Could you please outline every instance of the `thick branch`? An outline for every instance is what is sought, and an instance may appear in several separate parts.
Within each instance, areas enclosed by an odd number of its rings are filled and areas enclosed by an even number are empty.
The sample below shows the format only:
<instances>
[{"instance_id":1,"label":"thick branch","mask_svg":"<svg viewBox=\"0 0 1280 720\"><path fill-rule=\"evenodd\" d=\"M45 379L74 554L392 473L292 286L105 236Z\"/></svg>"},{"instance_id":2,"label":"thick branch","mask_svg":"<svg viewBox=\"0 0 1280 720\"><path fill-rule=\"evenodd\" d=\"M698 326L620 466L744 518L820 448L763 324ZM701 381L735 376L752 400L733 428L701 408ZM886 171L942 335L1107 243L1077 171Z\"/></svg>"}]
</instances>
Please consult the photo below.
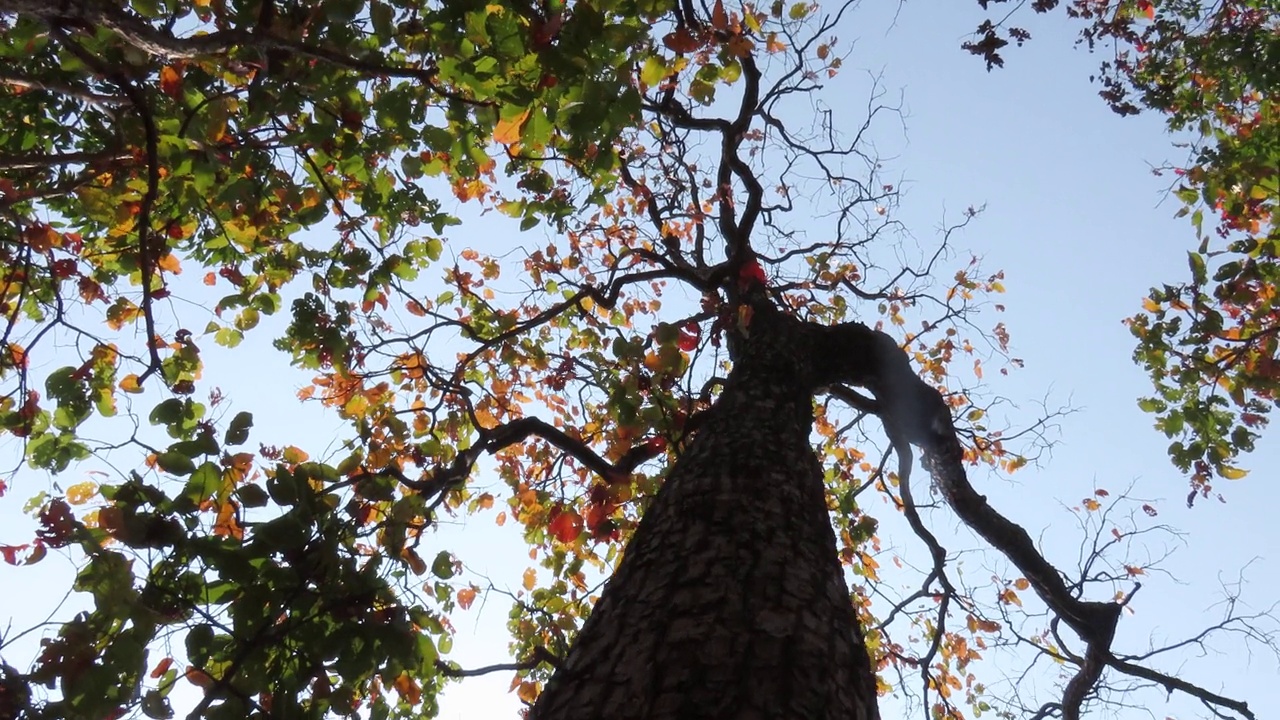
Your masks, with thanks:
<instances>
[{"instance_id":1,"label":"thick branch","mask_svg":"<svg viewBox=\"0 0 1280 720\"><path fill-rule=\"evenodd\" d=\"M528 659L518 662L497 664L471 669L464 669L440 660L436 660L436 668L443 675L453 678L462 678L483 676L494 672L531 670L541 664L545 663L555 667L559 667L560 659L544 647L538 647Z\"/></svg>"},{"instance_id":2,"label":"thick branch","mask_svg":"<svg viewBox=\"0 0 1280 720\"><path fill-rule=\"evenodd\" d=\"M72 152L68 153L29 153L10 155L0 154L0 170L6 171L19 170L42 169L74 164L92 164L124 160L130 158L130 154L122 152Z\"/></svg>"},{"instance_id":3,"label":"thick branch","mask_svg":"<svg viewBox=\"0 0 1280 720\"><path fill-rule=\"evenodd\" d=\"M844 381L870 388L876 398L873 402L853 391L835 386L829 391L860 409L877 411L895 448L899 449L900 461L910 464L910 444L921 447L925 467L930 471L936 485L959 518L1005 556L1022 572L1045 604L1087 644L1079 670L1066 687L1059 709L1064 720L1077 720L1083 702L1108 667L1190 695L1209 705L1229 709L1251 720L1255 717L1245 702L1227 698L1180 679L1114 657L1111 646L1123 603L1085 601L1075 596L1057 569L1042 556L1025 530L993 509L984 496L975 491L965 476L963 450L958 441L948 405L940 393L918 377L907 356L890 336L854 322L829 328L810 327L818 335L819 379L825 384ZM910 473L907 466L899 474Z\"/></svg>"},{"instance_id":4,"label":"thick branch","mask_svg":"<svg viewBox=\"0 0 1280 720\"><path fill-rule=\"evenodd\" d=\"M80 0L76 2L49 2L45 0L0 0L0 12L33 16L53 26L109 29L134 48L166 60L176 60L225 55L238 47L251 47L263 52L270 50L289 52L321 60L354 71L383 76L412 78L431 85L437 74L435 69L385 65L352 57L327 48L277 37L265 32L252 32L241 29L221 30L182 38L156 28L143 19L121 8L119 4L105 0Z\"/></svg>"}]
</instances>

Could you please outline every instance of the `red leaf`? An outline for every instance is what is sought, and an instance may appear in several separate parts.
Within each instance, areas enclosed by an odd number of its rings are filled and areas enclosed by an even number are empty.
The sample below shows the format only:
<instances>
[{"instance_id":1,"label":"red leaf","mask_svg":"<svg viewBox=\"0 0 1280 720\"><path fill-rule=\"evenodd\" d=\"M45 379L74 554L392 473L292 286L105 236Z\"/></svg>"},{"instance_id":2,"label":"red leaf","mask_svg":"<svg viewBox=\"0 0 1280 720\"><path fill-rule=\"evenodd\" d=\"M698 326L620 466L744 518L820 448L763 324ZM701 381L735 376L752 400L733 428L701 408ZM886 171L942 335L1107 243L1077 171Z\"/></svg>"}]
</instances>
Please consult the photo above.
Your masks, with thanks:
<instances>
[{"instance_id":1,"label":"red leaf","mask_svg":"<svg viewBox=\"0 0 1280 720\"><path fill-rule=\"evenodd\" d=\"M582 531L583 525L583 520L575 510L565 510L555 515L548 526L548 530L562 543L568 544L574 541Z\"/></svg>"},{"instance_id":2,"label":"red leaf","mask_svg":"<svg viewBox=\"0 0 1280 720\"><path fill-rule=\"evenodd\" d=\"M739 283L741 288L745 290L754 283L764 286L768 284L767 276L757 260L753 258L743 264L739 271Z\"/></svg>"},{"instance_id":3,"label":"red leaf","mask_svg":"<svg viewBox=\"0 0 1280 720\"><path fill-rule=\"evenodd\" d=\"M687 352L691 352L698 346L700 330L699 326L694 323L689 323L680 329L680 333L678 339L677 344L680 349Z\"/></svg>"},{"instance_id":4,"label":"red leaf","mask_svg":"<svg viewBox=\"0 0 1280 720\"><path fill-rule=\"evenodd\" d=\"M678 53L688 53L697 50L703 43L686 28L681 27L674 31L669 33L663 37L663 44L669 49Z\"/></svg>"},{"instance_id":5,"label":"red leaf","mask_svg":"<svg viewBox=\"0 0 1280 720\"><path fill-rule=\"evenodd\" d=\"M171 66L166 66L161 70L160 77L160 84L162 92L172 98L179 98L182 94L181 74L177 69Z\"/></svg>"},{"instance_id":6,"label":"red leaf","mask_svg":"<svg viewBox=\"0 0 1280 720\"><path fill-rule=\"evenodd\" d=\"M608 517L607 508L602 504L592 503L588 505L586 519L586 528L594 535L602 523L606 521Z\"/></svg>"},{"instance_id":7,"label":"red leaf","mask_svg":"<svg viewBox=\"0 0 1280 720\"><path fill-rule=\"evenodd\" d=\"M173 663L173 657L166 657L160 661L150 675L151 679L159 679L166 673Z\"/></svg>"},{"instance_id":8,"label":"red leaf","mask_svg":"<svg viewBox=\"0 0 1280 720\"><path fill-rule=\"evenodd\" d=\"M655 454L663 452L667 446L667 440L661 436L653 436L648 439L645 444L647 448Z\"/></svg>"},{"instance_id":9,"label":"red leaf","mask_svg":"<svg viewBox=\"0 0 1280 720\"><path fill-rule=\"evenodd\" d=\"M17 553L28 548L30 545L24 544L18 546L0 545L0 553L3 557L5 562L11 565L21 565L17 557Z\"/></svg>"}]
</instances>

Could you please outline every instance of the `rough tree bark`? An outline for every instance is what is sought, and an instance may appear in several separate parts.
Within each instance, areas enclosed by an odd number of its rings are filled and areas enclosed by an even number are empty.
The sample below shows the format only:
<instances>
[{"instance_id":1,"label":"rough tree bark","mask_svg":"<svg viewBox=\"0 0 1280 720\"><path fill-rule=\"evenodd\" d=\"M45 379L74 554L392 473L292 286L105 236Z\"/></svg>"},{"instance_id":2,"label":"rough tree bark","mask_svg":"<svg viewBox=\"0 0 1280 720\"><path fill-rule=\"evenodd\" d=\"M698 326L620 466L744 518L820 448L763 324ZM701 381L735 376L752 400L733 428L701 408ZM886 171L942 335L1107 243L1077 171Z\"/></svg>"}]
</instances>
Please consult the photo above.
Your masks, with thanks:
<instances>
[{"instance_id":1,"label":"rough tree bark","mask_svg":"<svg viewBox=\"0 0 1280 720\"><path fill-rule=\"evenodd\" d=\"M878 717L874 676L840 565L824 495L821 469L810 441L813 393L827 380L822 354L835 348L815 346L817 328L785 316L759 297L748 328L735 344L735 364L721 396L643 518L615 574L572 647L530 714L533 720L729 720L874 720Z\"/></svg>"}]
</instances>

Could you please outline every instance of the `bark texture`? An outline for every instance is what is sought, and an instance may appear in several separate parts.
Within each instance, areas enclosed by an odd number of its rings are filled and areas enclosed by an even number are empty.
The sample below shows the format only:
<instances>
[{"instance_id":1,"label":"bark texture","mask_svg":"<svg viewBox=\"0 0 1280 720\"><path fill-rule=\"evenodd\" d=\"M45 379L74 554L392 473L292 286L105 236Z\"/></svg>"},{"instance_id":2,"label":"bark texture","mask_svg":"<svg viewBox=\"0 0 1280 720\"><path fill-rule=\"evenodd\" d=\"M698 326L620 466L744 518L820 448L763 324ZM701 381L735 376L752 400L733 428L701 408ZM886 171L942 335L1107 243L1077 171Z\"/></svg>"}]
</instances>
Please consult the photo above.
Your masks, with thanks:
<instances>
[{"instance_id":1,"label":"bark texture","mask_svg":"<svg viewBox=\"0 0 1280 720\"><path fill-rule=\"evenodd\" d=\"M745 338L738 339L734 369L715 408L647 511L619 567L569 653L532 710L532 720L828 720L874 720L878 718L874 676L841 569L823 491L820 466L810 442L813 392L824 374L815 359L814 330L760 302Z\"/></svg>"}]
</instances>

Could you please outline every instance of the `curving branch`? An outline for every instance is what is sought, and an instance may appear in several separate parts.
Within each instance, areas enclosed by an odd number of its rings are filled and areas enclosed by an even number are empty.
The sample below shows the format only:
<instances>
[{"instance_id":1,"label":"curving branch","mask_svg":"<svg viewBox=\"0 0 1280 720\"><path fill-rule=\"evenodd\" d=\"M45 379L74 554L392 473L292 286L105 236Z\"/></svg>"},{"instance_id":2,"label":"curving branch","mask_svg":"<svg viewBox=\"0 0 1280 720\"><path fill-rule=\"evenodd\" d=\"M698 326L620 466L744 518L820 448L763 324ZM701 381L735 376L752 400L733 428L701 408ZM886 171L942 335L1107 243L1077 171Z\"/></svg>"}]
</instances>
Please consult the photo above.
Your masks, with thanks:
<instances>
[{"instance_id":1,"label":"curving branch","mask_svg":"<svg viewBox=\"0 0 1280 720\"><path fill-rule=\"evenodd\" d=\"M513 671L524 671L533 669L544 663L554 668L558 668L562 660L544 647L536 647L529 658L520 662L496 664L472 669L464 669L453 663L437 660L434 666L441 674L451 678L460 678L477 677L496 672Z\"/></svg>"},{"instance_id":2,"label":"curving branch","mask_svg":"<svg viewBox=\"0 0 1280 720\"><path fill-rule=\"evenodd\" d=\"M489 429L482 429L476 443L461 453L447 466L437 468L424 479L412 479L395 467L388 467L381 470L360 472L341 482L329 487L330 491L380 476L388 476L433 501L432 510L442 501L448 490L463 486L482 454L493 454L533 437L538 437L577 461L580 465L610 482L630 475L642 464L662 454L665 450L647 443L640 443L627 450L618 461L612 463L600 456L588 444L539 418L523 417ZM685 426L687 432L695 432L705 415L700 411L689 417Z\"/></svg>"},{"instance_id":3,"label":"curving branch","mask_svg":"<svg viewBox=\"0 0 1280 720\"><path fill-rule=\"evenodd\" d=\"M141 310L143 316L149 360L147 367L138 377L139 386L151 375L161 371L162 363L159 353L159 343L153 305L156 289L151 286L156 274L158 262L169 248L157 253L152 240L158 238L151 228L151 213L158 198L161 175L159 153L159 134L153 113L144 92L123 72L106 66L101 59L86 50L68 36L60 25L53 25L52 34L65 47L89 68L118 87L141 119L144 130L144 153L146 161L146 189L140 202L136 225L138 240L138 262L140 270L142 299Z\"/></svg>"}]
</instances>

